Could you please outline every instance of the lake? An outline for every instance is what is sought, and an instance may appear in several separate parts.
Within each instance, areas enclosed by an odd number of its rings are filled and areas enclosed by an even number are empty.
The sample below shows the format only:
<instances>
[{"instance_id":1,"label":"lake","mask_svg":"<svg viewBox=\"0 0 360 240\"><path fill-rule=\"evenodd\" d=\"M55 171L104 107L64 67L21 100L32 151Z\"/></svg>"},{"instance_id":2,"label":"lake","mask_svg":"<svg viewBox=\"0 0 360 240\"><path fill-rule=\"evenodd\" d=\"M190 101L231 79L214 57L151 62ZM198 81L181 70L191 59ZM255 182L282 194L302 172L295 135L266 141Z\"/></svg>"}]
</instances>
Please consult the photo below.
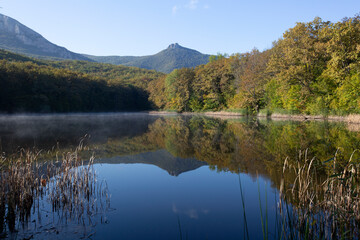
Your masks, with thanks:
<instances>
[{"instance_id":1,"label":"lake","mask_svg":"<svg viewBox=\"0 0 360 240\"><path fill-rule=\"evenodd\" d=\"M294 174L283 172L285 158L289 162L296 162L305 154L308 159L316 158L318 162L326 162L334 156L336 152L339 163L347 161L355 149L360 149L360 126L337 122L311 121L276 121L248 117L234 118L213 118L196 115L189 116L171 115L156 116L143 113L117 114L23 115L0 116L0 148L6 158L16 157L22 148L31 149L36 152L41 150L41 161L54 160L62 152L73 151L81 142L85 147L81 154L85 162L93 155L95 158L93 167L96 172L98 182L104 183L110 199L105 210L91 216L90 220L69 219L63 221L58 213L54 213L45 195L39 202L38 206L33 206L31 216L25 223L18 221L13 234L8 229L8 223L3 218L2 237L11 238L58 239L90 238L95 239L262 239L265 231L270 240L278 238L281 231L279 224L279 197L284 175L288 179L295 179ZM301 205L297 200L289 195L288 202L291 207ZM292 185L285 182L285 188Z\"/></svg>"}]
</instances>

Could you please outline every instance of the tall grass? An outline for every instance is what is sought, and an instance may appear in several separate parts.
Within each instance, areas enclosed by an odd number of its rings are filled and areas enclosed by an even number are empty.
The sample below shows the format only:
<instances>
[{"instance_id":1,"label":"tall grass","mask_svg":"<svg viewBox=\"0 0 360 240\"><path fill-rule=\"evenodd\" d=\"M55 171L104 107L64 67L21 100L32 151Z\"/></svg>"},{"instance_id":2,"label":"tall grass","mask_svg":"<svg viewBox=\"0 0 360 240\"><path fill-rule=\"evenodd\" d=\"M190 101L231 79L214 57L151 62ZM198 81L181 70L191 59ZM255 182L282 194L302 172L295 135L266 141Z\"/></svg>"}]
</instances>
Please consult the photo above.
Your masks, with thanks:
<instances>
[{"instance_id":1,"label":"tall grass","mask_svg":"<svg viewBox=\"0 0 360 240\"><path fill-rule=\"evenodd\" d=\"M299 154L299 160L295 163L290 164L286 159L283 168L283 173L289 172L293 172L295 176L295 180L286 179L285 174L282 180L278 208L283 229L282 234L282 238L287 239L358 239L360 235L360 186L359 163L354 162L353 154L345 166L339 169L336 156L324 162L321 162L315 158L309 159L306 151ZM331 170L328 169L331 163ZM325 176L321 173L326 172Z\"/></svg>"},{"instance_id":2,"label":"tall grass","mask_svg":"<svg viewBox=\"0 0 360 240\"><path fill-rule=\"evenodd\" d=\"M247 220L246 215L246 211L244 195L242 185L240 174L240 173L238 175L239 187L241 199L242 208L243 212L244 225L243 226L243 239L250 239L249 236L249 232ZM240 168L239 171L240 172Z\"/></svg>"},{"instance_id":3,"label":"tall grass","mask_svg":"<svg viewBox=\"0 0 360 240\"><path fill-rule=\"evenodd\" d=\"M109 204L110 197L107 190L106 186L98 183L93 165L93 157L86 162L81 159L79 153L82 147L82 144L73 152L64 153L61 159L53 162L39 162L38 159L41 153L22 150L20 155L15 159L8 159L1 155L0 168L0 237L20 231L19 226L25 224L30 220L32 213L39 212L39 203L44 199L51 204L53 213L57 213L57 220L76 220L83 223L87 220L91 221L91 217L95 214L105 209Z\"/></svg>"},{"instance_id":4,"label":"tall grass","mask_svg":"<svg viewBox=\"0 0 360 240\"><path fill-rule=\"evenodd\" d=\"M354 151L347 163L338 163L337 152L334 157L323 162L315 158L308 158L308 151L300 151L297 161L292 162L287 159L284 161L277 205L275 212L274 232L269 231L268 224L267 191L265 186L265 218L263 208L259 181L258 184L259 204L261 229L263 234L263 239L323 239L327 240L334 239L360 239L360 166L359 159L354 158L357 151ZM244 219L246 219L245 206L243 202L244 212ZM241 196L243 196L242 188L240 188Z\"/></svg>"}]
</instances>

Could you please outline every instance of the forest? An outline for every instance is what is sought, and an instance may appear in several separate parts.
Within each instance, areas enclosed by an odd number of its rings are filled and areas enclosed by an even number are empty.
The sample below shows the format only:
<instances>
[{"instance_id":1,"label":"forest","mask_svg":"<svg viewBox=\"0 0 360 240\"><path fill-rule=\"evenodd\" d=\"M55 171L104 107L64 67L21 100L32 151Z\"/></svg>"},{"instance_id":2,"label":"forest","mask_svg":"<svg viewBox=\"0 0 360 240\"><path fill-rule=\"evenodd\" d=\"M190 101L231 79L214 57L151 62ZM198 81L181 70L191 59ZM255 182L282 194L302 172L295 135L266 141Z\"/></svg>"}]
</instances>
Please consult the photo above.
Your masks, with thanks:
<instances>
[{"instance_id":1,"label":"forest","mask_svg":"<svg viewBox=\"0 0 360 240\"><path fill-rule=\"evenodd\" d=\"M9 113L38 112L42 113L85 112L101 112L134 111L145 110L151 108L150 102L148 100L148 93L144 90L148 82L164 74L143 69L82 61L56 61L38 60L1 50L0 55L0 96L0 112Z\"/></svg>"},{"instance_id":2,"label":"forest","mask_svg":"<svg viewBox=\"0 0 360 240\"><path fill-rule=\"evenodd\" d=\"M158 108L175 110L179 112L190 111L244 110L250 114L261 112L275 112L293 114L302 114L341 115L360 112L360 15L350 18L344 18L341 22L333 23L317 18L307 23L298 23L292 28L287 30L280 39L273 43L272 48L261 52L256 49L246 53L230 55L220 54L210 57L210 63L194 68L187 68L175 70L166 76L149 83L150 100L154 102Z\"/></svg>"},{"instance_id":3,"label":"forest","mask_svg":"<svg viewBox=\"0 0 360 240\"><path fill-rule=\"evenodd\" d=\"M360 113L360 15L349 18L345 18L341 21L334 23L317 18L307 23L299 23L285 32L281 38L274 42L271 48L263 51L255 49L249 52L231 55L221 54L210 56L209 63L192 68L177 69L166 75L155 71L126 66L80 61L59 61L37 60L5 51L0 52L0 112L88 112L111 111L132 111L153 109L170 110L181 112L194 112L227 110L232 111L243 111L248 114L269 113L340 115Z\"/></svg>"}]
</instances>

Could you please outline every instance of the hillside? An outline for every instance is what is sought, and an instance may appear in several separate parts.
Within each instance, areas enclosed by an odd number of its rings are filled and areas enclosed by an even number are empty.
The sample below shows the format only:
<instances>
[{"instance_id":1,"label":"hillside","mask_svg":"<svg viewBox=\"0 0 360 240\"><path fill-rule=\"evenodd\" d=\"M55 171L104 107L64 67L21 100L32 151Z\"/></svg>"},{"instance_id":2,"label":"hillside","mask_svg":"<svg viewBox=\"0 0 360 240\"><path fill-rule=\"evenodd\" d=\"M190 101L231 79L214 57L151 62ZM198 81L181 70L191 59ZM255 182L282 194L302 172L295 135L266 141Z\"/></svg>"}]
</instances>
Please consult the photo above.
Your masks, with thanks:
<instances>
[{"instance_id":1,"label":"hillside","mask_svg":"<svg viewBox=\"0 0 360 240\"><path fill-rule=\"evenodd\" d=\"M84 61L52 61L35 59L6 51L0 49L0 113L35 112L98 112L121 111L134 111L143 110L151 108L151 104L148 100L148 92L146 91L148 83L164 75L156 71L124 66L120 66Z\"/></svg>"},{"instance_id":2,"label":"hillside","mask_svg":"<svg viewBox=\"0 0 360 240\"><path fill-rule=\"evenodd\" d=\"M14 53L4 50L0 50L0 60L6 60L12 62L30 62L39 65L47 66L58 69L68 70L76 72L90 76L94 79L98 79L105 80L108 84L115 85L131 85L142 88L142 89L146 89L149 82L158 78L165 75L163 73L157 72L153 70L142 69L135 67L130 67L126 66L92 62L84 61L65 60L63 61L54 61L41 59L37 59Z\"/></svg>"},{"instance_id":3,"label":"hillside","mask_svg":"<svg viewBox=\"0 0 360 240\"><path fill-rule=\"evenodd\" d=\"M206 64L209 60L210 55L203 54L195 50L183 47L176 43L174 44L170 44L168 48L158 53L153 55L137 57L133 56L99 56L83 55L95 61L100 62L108 63L118 65L133 66L147 69L151 69L165 73L169 73L175 69L187 67L188 68L195 67L199 65Z\"/></svg>"},{"instance_id":4,"label":"hillside","mask_svg":"<svg viewBox=\"0 0 360 240\"><path fill-rule=\"evenodd\" d=\"M91 76L97 78L105 79L109 84L116 85L120 84L125 85L131 85L145 89L147 88L149 82L158 78L164 76L164 74L153 70L142 69L137 67L132 67L120 65L115 65L103 63L90 62L86 61L71 61L50 61L48 64L56 68L60 68L83 73Z\"/></svg>"},{"instance_id":5,"label":"hillside","mask_svg":"<svg viewBox=\"0 0 360 240\"><path fill-rule=\"evenodd\" d=\"M50 42L38 33L29 28L12 18L4 15L0 14L0 49L3 49L22 54L39 58L46 59L52 59L57 60L61 59L82 60L93 61L79 54L70 51L63 47L58 46Z\"/></svg>"}]
</instances>

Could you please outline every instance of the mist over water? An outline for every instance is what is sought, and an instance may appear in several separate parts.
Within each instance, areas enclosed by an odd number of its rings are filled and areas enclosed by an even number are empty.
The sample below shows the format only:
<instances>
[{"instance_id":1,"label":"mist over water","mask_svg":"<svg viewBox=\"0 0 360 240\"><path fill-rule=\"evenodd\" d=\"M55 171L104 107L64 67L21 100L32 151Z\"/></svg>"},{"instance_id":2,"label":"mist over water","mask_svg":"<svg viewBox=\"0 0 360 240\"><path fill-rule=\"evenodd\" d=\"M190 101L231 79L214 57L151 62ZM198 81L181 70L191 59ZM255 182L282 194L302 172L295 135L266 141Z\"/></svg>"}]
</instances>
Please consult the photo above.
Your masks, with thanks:
<instances>
[{"instance_id":1,"label":"mist over water","mask_svg":"<svg viewBox=\"0 0 360 240\"><path fill-rule=\"evenodd\" d=\"M106 142L108 138L116 138L133 137L146 132L148 125L156 119L148 114L136 113L127 113L115 114L107 113L105 114L64 114L34 115L0 115L0 132L1 150L6 153L13 153L22 148L35 148L39 150L47 150L56 148L75 147L79 144L80 139L86 135L90 135L89 142Z\"/></svg>"}]
</instances>

